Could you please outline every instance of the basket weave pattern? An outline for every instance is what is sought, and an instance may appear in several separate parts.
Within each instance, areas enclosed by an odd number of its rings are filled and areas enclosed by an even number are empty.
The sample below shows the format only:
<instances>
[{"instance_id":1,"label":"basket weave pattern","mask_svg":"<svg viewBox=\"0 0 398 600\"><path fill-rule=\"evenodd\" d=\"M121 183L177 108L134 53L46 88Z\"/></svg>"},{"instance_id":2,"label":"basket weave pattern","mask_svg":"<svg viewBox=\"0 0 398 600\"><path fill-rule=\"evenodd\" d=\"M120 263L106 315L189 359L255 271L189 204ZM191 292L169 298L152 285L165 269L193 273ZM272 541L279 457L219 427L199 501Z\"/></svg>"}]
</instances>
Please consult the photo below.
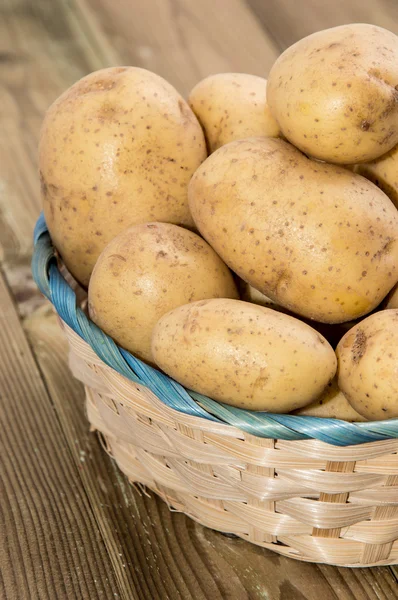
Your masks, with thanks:
<instances>
[{"instance_id":1,"label":"basket weave pattern","mask_svg":"<svg viewBox=\"0 0 398 600\"><path fill-rule=\"evenodd\" d=\"M131 481L144 484L162 497L171 507L216 530L232 533L251 542L291 557L307 561L352 566L388 565L398 562L398 440L388 440L341 448L315 440L288 441L259 438L227 425L210 422L178 412L166 406L148 389L127 379L103 363L88 345L68 325L62 324L70 345L70 364L73 374L85 384L88 417L92 427L103 434L108 451Z\"/></svg>"},{"instance_id":2,"label":"basket weave pattern","mask_svg":"<svg viewBox=\"0 0 398 600\"><path fill-rule=\"evenodd\" d=\"M92 323L78 305L74 290L60 273L45 222L41 215L35 230L35 247L32 264L33 275L41 291L54 305L70 345L70 366L73 374L85 384L88 416L92 428L101 432L107 450L130 480L145 485L161 496L171 507L214 529L234 534L253 543L300 560L348 566L390 565L398 563L398 419L354 424L336 420L299 416L254 413L224 405L185 389L170 378L143 363L121 348Z\"/></svg>"}]
</instances>

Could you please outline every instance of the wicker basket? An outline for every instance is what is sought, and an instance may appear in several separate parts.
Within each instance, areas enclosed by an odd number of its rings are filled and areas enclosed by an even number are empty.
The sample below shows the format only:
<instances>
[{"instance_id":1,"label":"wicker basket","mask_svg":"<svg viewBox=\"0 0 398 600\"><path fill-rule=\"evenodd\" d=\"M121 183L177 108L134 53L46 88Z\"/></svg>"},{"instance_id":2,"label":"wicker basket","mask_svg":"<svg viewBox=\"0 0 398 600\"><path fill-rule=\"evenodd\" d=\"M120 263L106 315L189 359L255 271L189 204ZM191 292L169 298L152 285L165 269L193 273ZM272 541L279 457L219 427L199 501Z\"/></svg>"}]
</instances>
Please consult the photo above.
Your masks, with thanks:
<instances>
[{"instance_id":1,"label":"wicker basket","mask_svg":"<svg viewBox=\"0 0 398 600\"><path fill-rule=\"evenodd\" d=\"M335 420L250 412L229 407L188 391L171 379L119 348L89 320L82 309L76 306L75 293L59 272L44 220L41 216L35 229L34 276L39 287L55 306L70 346L70 366L73 374L85 384L88 417L93 429L102 433L108 451L131 481L143 484L158 494L174 509L213 529L230 533L279 553L299 560L347 566L391 565L398 562L398 420L353 424Z\"/></svg>"}]
</instances>

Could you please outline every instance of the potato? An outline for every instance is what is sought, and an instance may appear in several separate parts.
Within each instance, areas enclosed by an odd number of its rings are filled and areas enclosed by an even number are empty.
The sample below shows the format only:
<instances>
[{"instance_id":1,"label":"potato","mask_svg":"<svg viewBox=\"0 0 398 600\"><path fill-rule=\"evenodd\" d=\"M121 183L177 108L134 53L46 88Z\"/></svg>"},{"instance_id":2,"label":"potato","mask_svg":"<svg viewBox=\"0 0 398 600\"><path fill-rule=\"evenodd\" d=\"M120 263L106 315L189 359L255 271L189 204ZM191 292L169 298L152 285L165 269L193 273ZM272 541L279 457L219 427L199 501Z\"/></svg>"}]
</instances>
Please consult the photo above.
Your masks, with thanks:
<instances>
[{"instance_id":1,"label":"potato","mask_svg":"<svg viewBox=\"0 0 398 600\"><path fill-rule=\"evenodd\" d=\"M89 284L88 301L90 318L121 346L144 360L152 362L150 343L153 326L162 315L177 306L205 298L223 297L238 298L238 293L231 273L209 245L196 234L175 225L163 223L151 223L133 226L120 234L110 242L101 254L96 264Z\"/></svg>"},{"instance_id":2,"label":"potato","mask_svg":"<svg viewBox=\"0 0 398 600\"><path fill-rule=\"evenodd\" d=\"M240 278L238 288L241 300L270 308L297 318L298 315L284 307L278 304L245 282ZM323 323L302 317L299 319L306 323L321 334L329 343L334 349L340 340L349 328L356 324L357 321L352 321L345 323L335 324Z\"/></svg>"},{"instance_id":3,"label":"potato","mask_svg":"<svg viewBox=\"0 0 398 600\"><path fill-rule=\"evenodd\" d=\"M398 309L391 309L377 312L368 317L348 332L342 339L337 347L336 352L338 360L338 385L354 409L368 420L382 420L398 417L398 379L397 375L398 355Z\"/></svg>"},{"instance_id":4,"label":"potato","mask_svg":"<svg viewBox=\"0 0 398 600\"><path fill-rule=\"evenodd\" d=\"M385 308L388 309L398 309L398 283L391 291L389 295L387 296L386 301Z\"/></svg>"},{"instance_id":5,"label":"potato","mask_svg":"<svg viewBox=\"0 0 398 600\"><path fill-rule=\"evenodd\" d=\"M188 105L172 86L160 77L148 71L133 67L117 67L95 72L77 82L50 107L44 120L39 147L39 162L44 213L51 236L70 272L86 287L97 258L107 243L121 231L132 225L149 221L165 221L189 227L193 226L187 203L187 187L190 177L206 156L205 140L200 125Z\"/></svg>"},{"instance_id":6,"label":"potato","mask_svg":"<svg viewBox=\"0 0 398 600\"><path fill-rule=\"evenodd\" d=\"M324 337L325 337L334 349L337 345L346 332L361 320L359 319L342 323L333 324L317 322L310 319L302 319L310 325Z\"/></svg>"},{"instance_id":7,"label":"potato","mask_svg":"<svg viewBox=\"0 0 398 600\"><path fill-rule=\"evenodd\" d=\"M398 212L386 195L370 182L346 169L310 160L291 145L279 139L264 137L235 141L217 150L196 171L189 185L190 208L196 224L203 236L237 275L277 303L300 315L318 321L335 323L353 320L369 312L378 305L398 280Z\"/></svg>"},{"instance_id":8,"label":"potato","mask_svg":"<svg viewBox=\"0 0 398 600\"><path fill-rule=\"evenodd\" d=\"M322 418L330 418L344 420L350 422L362 422L367 420L364 417L355 411L339 388L336 379L333 379L328 385L318 399L303 408L296 410L293 414L297 415L310 416Z\"/></svg>"},{"instance_id":9,"label":"potato","mask_svg":"<svg viewBox=\"0 0 398 600\"><path fill-rule=\"evenodd\" d=\"M284 312L285 309L272 300L268 297L244 281L240 279L238 287L240 295L241 300L252 303L256 304Z\"/></svg>"},{"instance_id":10,"label":"potato","mask_svg":"<svg viewBox=\"0 0 398 600\"><path fill-rule=\"evenodd\" d=\"M270 111L266 99L266 92L267 80L260 77L242 73L222 73L207 77L196 85L192 90L188 99L189 104L202 126L204 130L209 152L213 152L221 146L235 140L253 136L269 136L276 137L280 134L280 130Z\"/></svg>"},{"instance_id":11,"label":"potato","mask_svg":"<svg viewBox=\"0 0 398 600\"><path fill-rule=\"evenodd\" d=\"M298 317L295 313L278 304L242 280L238 278L238 288L241 300L270 308L289 315L293 317ZM340 340L346 332L358 322L358 320L336 324L322 323L301 317L301 320L306 323L321 334L330 344L334 349Z\"/></svg>"},{"instance_id":12,"label":"potato","mask_svg":"<svg viewBox=\"0 0 398 600\"><path fill-rule=\"evenodd\" d=\"M273 115L286 138L308 155L330 162L346 164L372 160L386 153L398 143L398 37L391 32L373 25L363 24L349 24L318 32L299 41L286 50L276 61L269 75L267 90L267 99Z\"/></svg>"},{"instance_id":13,"label":"potato","mask_svg":"<svg viewBox=\"0 0 398 600\"><path fill-rule=\"evenodd\" d=\"M370 180L386 193L397 208L398 208L398 146L395 146L390 152L370 162L356 165L354 171Z\"/></svg>"},{"instance_id":14,"label":"potato","mask_svg":"<svg viewBox=\"0 0 398 600\"><path fill-rule=\"evenodd\" d=\"M307 325L296 319L267 308L232 299L211 299L197 302L177 308L163 316L155 326L152 339L152 352L156 363L162 370L185 386L212 398L240 408L285 413L310 403L318 396L335 374L336 360L333 350L324 338Z\"/></svg>"}]
</instances>

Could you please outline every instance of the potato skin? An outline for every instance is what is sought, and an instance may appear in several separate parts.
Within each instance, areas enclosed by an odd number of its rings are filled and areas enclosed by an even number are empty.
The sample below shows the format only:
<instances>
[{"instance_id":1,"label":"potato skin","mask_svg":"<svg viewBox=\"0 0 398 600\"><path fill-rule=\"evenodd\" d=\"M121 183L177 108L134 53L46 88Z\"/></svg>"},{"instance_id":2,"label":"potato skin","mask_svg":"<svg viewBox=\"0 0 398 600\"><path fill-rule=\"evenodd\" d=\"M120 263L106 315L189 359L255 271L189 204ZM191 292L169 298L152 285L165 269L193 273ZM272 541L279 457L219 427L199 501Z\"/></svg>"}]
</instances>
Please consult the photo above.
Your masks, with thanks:
<instances>
[{"instance_id":1,"label":"potato skin","mask_svg":"<svg viewBox=\"0 0 398 600\"><path fill-rule=\"evenodd\" d=\"M384 193L365 179L341 167L318 163L309 159L288 143L276 138L251 138L233 142L217 150L196 171L189 185L189 198L192 215L201 233L223 259L240 277L274 301L295 313L317 321L332 323L350 321L368 313L379 304L398 279L398 211Z\"/></svg>"},{"instance_id":2,"label":"potato skin","mask_svg":"<svg viewBox=\"0 0 398 600\"><path fill-rule=\"evenodd\" d=\"M199 82L192 90L188 99L189 104L204 129L209 152L213 151L225 144L238 139L255 136L266 136L277 137L280 133L280 129L272 115L266 100L266 92L267 80L257 76L241 73L223 73L210 76Z\"/></svg>"},{"instance_id":3,"label":"potato skin","mask_svg":"<svg viewBox=\"0 0 398 600\"><path fill-rule=\"evenodd\" d=\"M207 243L195 233L171 224L161 223L150 223L133 226L120 234L110 242L101 254L96 264L89 284L88 301L90 318L106 333L120 345L142 359L152 363L150 347L153 326L162 315L177 306L205 298L222 297L238 298L238 294L230 271Z\"/></svg>"},{"instance_id":4,"label":"potato skin","mask_svg":"<svg viewBox=\"0 0 398 600\"><path fill-rule=\"evenodd\" d=\"M398 209L398 146L395 146L391 151L373 161L367 163L359 164L354 167L355 172L367 178L375 184L386 193L386 194Z\"/></svg>"},{"instance_id":5,"label":"potato skin","mask_svg":"<svg viewBox=\"0 0 398 600\"><path fill-rule=\"evenodd\" d=\"M42 128L39 147L39 162L44 213L52 239L70 272L83 284L87 286L95 261L106 244L121 231L132 225L148 221L163 221L193 227L187 200L187 185L192 174L207 155L204 137L200 125L188 105L172 86L160 77L143 69L131 67L102 69L83 78L66 91L48 110Z\"/></svg>"},{"instance_id":6,"label":"potato skin","mask_svg":"<svg viewBox=\"0 0 398 600\"><path fill-rule=\"evenodd\" d=\"M275 310L279 310L283 313L286 310L271 299L241 279L239 279L238 284L238 288L240 295L240 299L244 301L262 306Z\"/></svg>"},{"instance_id":7,"label":"potato skin","mask_svg":"<svg viewBox=\"0 0 398 600\"><path fill-rule=\"evenodd\" d=\"M357 323L357 320L338 324L323 323L302 317L299 319L309 325L328 341L332 348L335 348L340 340L347 331ZM293 312L275 302L242 280L238 278L238 288L241 300L269 308L289 315L296 318L298 316Z\"/></svg>"},{"instance_id":8,"label":"potato skin","mask_svg":"<svg viewBox=\"0 0 398 600\"><path fill-rule=\"evenodd\" d=\"M368 317L348 332L342 339L337 347L336 352L338 360L338 385L355 410L369 420L382 420L398 417L398 381L397 376L398 354L398 309L391 309L377 312Z\"/></svg>"},{"instance_id":9,"label":"potato skin","mask_svg":"<svg viewBox=\"0 0 398 600\"><path fill-rule=\"evenodd\" d=\"M398 309L398 284L394 286L394 287L389 294L386 299L384 308L389 309Z\"/></svg>"},{"instance_id":10,"label":"potato skin","mask_svg":"<svg viewBox=\"0 0 398 600\"><path fill-rule=\"evenodd\" d=\"M349 24L318 32L300 40L285 51L277 60L272 68L268 78L267 97L270 108L285 137L307 155L330 162L345 164L370 161L387 152L398 143L398 42L398 37L391 32L373 25L363 24Z\"/></svg>"},{"instance_id":11,"label":"potato skin","mask_svg":"<svg viewBox=\"0 0 398 600\"><path fill-rule=\"evenodd\" d=\"M156 364L169 375L189 388L231 405L246 409L285 413L310 403L318 396L334 375L336 368L335 354L327 341L309 326L296 319L264 307L230 299L215 299L200 301L174 309L161 318L154 329L152 340L152 351Z\"/></svg>"},{"instance_id":12,"label":"potato skin","mask_svg":"<svg viewBox=\"0 0 398 600\"><path fill-rule=\"evenodd\" d=\"M319 398L312 403L304 407L293 412L294 415L311 416L321 418L330 418L344 420L350 422L363 422L367 420L354 410L338 386L336 378L334 378L327 386Z\"/></svg>"}]
</instances>

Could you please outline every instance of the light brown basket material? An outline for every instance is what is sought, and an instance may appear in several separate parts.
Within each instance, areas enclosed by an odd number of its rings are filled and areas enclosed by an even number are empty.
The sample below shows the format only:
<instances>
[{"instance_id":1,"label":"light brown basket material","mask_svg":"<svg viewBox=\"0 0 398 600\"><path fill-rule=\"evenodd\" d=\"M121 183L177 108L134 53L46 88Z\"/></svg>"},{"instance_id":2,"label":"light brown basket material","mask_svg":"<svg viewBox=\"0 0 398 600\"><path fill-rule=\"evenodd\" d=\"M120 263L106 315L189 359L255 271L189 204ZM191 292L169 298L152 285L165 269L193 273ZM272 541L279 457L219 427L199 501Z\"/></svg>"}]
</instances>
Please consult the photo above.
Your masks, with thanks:
<instances>
[{"instance_id":1,"label":"light brown basket material","mask_svg":"<svg viewBox=\"0 0 398 600\"><path fill-rule=\"evenodd\" d=\"M398 562L398 440L390 440L347 447L337 447L314 440L288 441L256 438L233 427L182 414L166 406L147 389L128 380L104 364L87 343L63 323L70 346L70 364L72 373L86 385L87 414L93 428L102 433L108 451L132 482L140 482L161 496L173 509L183 512L204 525L223 532L229 532L249 541L295 559L347 566L391 565Z\"/></svg>"}]
</instances>

